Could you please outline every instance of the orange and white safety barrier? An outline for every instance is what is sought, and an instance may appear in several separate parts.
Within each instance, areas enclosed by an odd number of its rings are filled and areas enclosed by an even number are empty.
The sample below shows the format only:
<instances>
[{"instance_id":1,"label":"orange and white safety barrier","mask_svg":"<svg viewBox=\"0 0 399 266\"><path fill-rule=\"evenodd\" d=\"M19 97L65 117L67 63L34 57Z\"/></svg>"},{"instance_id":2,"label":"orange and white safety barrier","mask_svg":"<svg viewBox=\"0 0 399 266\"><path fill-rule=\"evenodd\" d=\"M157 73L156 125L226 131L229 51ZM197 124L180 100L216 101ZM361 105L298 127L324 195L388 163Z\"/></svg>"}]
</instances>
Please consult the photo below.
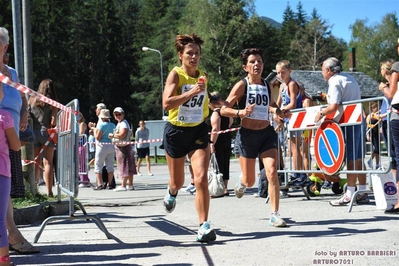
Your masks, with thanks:
<instances>
[{"instance_id":1,"label":"orange and white safety barrier","mask_svg":"<svg viewBox=\"0 0 399 266\"><path fill-rule=\"evenodd\" d=\"M45 96L29 88L24 85L12 81L6 76L0 72L0 80L1 82L10 86L30 96L37 98L42 101L57 108L70 113L75 113L73 114L78 115L78 111L76 110L72 110L72 109Z\"/></svg>"},{"instance_id":2,"label":"orange and white safety barrier","mask_svg":"<svg viewBox=\"0 0 399 266\"><path fill-rule=\"evenodd\" d=\"M314 122L316 116L321 110L320 106L307 107L305 111L292 112L292 115L289 121L288 128L289 131L305 130L308 129L316 128L325 120L332 120L343 126L351 124L352 125L360 124L362 121L362 105L363 104L359 103L352 104L340 105L337 111L334 113L329 114L325 116L317 123Z\"/></svg>"}]
</instances>

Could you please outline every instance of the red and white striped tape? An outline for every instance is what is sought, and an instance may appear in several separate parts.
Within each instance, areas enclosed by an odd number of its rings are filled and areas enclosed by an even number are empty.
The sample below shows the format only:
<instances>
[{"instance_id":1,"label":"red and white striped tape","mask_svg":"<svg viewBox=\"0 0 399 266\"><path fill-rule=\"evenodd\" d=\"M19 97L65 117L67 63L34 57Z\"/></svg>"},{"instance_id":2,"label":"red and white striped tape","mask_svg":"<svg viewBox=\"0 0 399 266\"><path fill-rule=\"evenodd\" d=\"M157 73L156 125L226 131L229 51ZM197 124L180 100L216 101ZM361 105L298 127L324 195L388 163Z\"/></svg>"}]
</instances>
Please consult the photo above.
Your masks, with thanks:
<instances>
[{"instance_id":1,"label":"red and white striped tape","mask_svg":"<svg viewBox=\"0 0 399 266\"><path fill-rule=\"evenodd\" d=\"M163 139L161 138L157 138L159 139L144 140L140 141L124 142L118 142L117 144L126 145L131 144L131 145L144 143L161 142L162 142ZM237 130L240 128L229 128L229 129L218 131L219 132L209 133L210 134L221 134L229 132L232 132ZM100 144L106 144L111 145L109 144L115 145L117 145L113 143L107 142L100 142Z\"/></svg>"},{"instance_id":2,"label":"red and white striped tape","mask_svg":"<svg viewBox=\"0 0 399 266\"><path fill-rule=\"evenodd\" d=\"M209 134L221 134L229 132L232 132L240 129L239 127L237 128L231 128L224 130L223 130L216 132L212 133L211 131Z\"/></svg>"},{"instance_id":3,"label":"red and white striped tape","mask_svg":"<svg viewBox=\"0 0 399 266\"><path fill-rule=\"evenodd\" d=\"M67 107L33 90L19 83L16 83L12 81L6 76L0 72L0 80L1 82L10 86L24 93L39 99L44 102L57 108L70 113L75 113L73 114L78 115L78 111L77 110L73 110L69 107Z\"/></svg>"},{"instance_id":4,"label":"red and white striped tape","mask_svg":"<svg viewBox=\"0 0 399 266\"><path fill-rule=\"evenodd\" d=\"M319 124L325 120L332 120L341 125L341 126L350 125L354 125L362 123L362 106L361 102L356 104L340 105L337 111L333 113L329 114L325 116L317 123L314 122L316 116L321 110L320 106L307 107L305 111L293 112L291 117L289 121L288 130L291 131L304 130L308 129L317 128Z\"/></svg>"},{"instance_id":5,"label":"red and white striped tape","mask_svg":"<svg viewBox=\"0 0 399 266\"><path fill-rule=\"evenodd\" d=\"M40 169L44 170L41 165L40 166L37 162L37 160L39 157L43 152L50 142L51 141L57 142L55 141L57 140L53 140L56 134L55 132L52 132L49 137L45 143L42 147L41 149L34 159L35 160L22 160L22 165L25 166L34 163L40 167Z\"/></svg>"}]
</instances>

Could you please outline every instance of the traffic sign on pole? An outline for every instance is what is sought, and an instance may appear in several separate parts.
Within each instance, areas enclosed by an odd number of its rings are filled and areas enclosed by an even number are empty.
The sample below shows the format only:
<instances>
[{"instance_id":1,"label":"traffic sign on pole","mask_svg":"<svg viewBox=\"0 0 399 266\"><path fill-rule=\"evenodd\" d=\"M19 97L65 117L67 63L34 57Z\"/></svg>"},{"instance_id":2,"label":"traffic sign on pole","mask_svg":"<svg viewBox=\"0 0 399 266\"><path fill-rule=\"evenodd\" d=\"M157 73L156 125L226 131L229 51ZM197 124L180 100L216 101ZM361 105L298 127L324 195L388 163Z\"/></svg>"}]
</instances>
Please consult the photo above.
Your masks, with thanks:
<instances>
[{"instance_id":1,"label":"traffic sign on pole","mask_svg":"<svg viewBox=\"0 0 399 266\"><path fill-rule=\"evenodd\" d=\"M345 146L344 137L340 126L335 122L331 120L325 120L316 131L315 135L314 144L315 159L320 169L325 173L329 175L332 175L339 171L343 162L345 153Z\"/></svg>"}]
</instances>

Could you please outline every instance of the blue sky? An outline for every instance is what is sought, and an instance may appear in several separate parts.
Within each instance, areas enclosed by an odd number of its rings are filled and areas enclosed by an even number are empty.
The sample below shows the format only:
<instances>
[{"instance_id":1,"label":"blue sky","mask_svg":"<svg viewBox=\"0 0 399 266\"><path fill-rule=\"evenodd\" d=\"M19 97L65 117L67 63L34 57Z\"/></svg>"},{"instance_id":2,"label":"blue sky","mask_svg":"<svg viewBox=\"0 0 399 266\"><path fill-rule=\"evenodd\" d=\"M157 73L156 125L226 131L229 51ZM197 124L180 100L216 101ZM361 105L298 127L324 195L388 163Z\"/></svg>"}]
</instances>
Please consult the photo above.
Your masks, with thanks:
<instances>
[{"instance_id":1,"label":"blue sky","mask_svg":"<svg viewBox=\"0 0 399 266\"><path fill-rule=\"evenodd\" d=\"M334 0L330 1L326 0L301 0L303 10L309 15L312 13L313 8L316 8L318 14L332 26L332 34L336 37L341 38L348 42L350 41L351 35L350 25L355 23L356 19L368 19L368 26L381 23L382 19L386 14L396 12L396 14L399 18L399 0ZM256 13L260 16L263 16L271 18L281 23L283 19L283 13L286 8L288 3L293 11L296 12L297 8L298 0L254 0Z\"/></svg>"}]
</instances>

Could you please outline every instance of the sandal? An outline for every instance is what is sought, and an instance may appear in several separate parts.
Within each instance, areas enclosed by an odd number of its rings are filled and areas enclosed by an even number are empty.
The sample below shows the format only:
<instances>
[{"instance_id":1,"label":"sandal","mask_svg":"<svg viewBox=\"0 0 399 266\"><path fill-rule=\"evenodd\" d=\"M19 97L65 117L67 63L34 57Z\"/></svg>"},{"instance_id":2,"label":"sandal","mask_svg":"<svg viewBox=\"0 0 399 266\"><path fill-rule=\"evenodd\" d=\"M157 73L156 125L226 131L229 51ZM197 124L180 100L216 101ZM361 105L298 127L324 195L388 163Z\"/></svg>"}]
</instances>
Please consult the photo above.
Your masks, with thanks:
<instances>
[{"instance_id":1,"label":"sandal","mask_svg":"<svg viewBox=\"0 0 399 266\"><path fill-rule=\"evenodd\" d=\"M31 244L25 239L24 240L20 242L13 245L10 242L9 246L9 250L14 251L15 251L20 254L33 254L40 253L40 250Z\"/></svg>"},{"instance_id":2,"label":"sandal","mask_svg":"<svg viewBox=\"0 0 399 266\"><path fill-rule=\"evenodd\" d=\"M99 185L95 187L94 186L93 190L102 190L105 188L101 185Z\"/></svg>"}]
</instances>

